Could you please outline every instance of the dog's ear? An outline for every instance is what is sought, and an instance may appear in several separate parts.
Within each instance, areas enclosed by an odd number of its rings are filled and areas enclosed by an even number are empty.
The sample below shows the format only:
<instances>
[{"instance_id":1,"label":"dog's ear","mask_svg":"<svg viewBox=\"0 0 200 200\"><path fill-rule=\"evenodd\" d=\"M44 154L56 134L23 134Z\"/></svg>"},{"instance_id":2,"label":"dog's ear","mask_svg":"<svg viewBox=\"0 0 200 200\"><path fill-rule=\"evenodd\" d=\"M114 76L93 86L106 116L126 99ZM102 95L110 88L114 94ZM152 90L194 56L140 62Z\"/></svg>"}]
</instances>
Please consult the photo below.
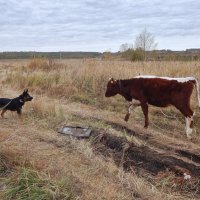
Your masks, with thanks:
<instances>
[{"instance_id":1,"label":"dog's ear","mask_svg":"<svg viewBox=\"0 0 200 200\"><path fill-rule=\"evenodd\" d=\"M26 89L25 88L24 93L27 93L28 91L28 89Z\"/></svg>"}]
</instances>

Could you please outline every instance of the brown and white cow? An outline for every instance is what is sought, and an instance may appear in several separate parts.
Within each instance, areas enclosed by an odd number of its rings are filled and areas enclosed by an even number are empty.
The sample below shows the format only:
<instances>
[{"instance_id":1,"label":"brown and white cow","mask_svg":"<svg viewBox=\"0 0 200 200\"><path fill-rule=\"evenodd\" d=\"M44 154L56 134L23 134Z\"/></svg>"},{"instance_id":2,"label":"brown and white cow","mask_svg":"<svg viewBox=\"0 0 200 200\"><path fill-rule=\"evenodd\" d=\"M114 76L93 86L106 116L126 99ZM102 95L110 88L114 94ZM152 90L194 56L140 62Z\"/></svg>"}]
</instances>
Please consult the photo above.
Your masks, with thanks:
<instances>
[{"instance_id":1,"label":"brown and white cow","mask_svg":"<svg viewBox=\"0 0 200 200\"><path fill-rule=\"evenodd\" d=\"M186 133L188 138L191 138L192 131L193 125L193 117L194 113L190 107L190 98L195 85L197 92L198 104L199 108L200 106L199 85L197 80L194 77L178 78L162 77L154 76L137 76L131 79L121 80L116 80L112 78L108 81L107 88L105 95L106 97L110 97L119 94L123 96L126 100L130 102L128 109L128 112L125 117L125 121L128 121L130 113L131 106L141 106L143 112L145 117L145 128L147 128L149 124L148 115L148 104L159 107L166 107L170 105L174 106L185 116L186 122Z\"/></svg>"}]
</instances>

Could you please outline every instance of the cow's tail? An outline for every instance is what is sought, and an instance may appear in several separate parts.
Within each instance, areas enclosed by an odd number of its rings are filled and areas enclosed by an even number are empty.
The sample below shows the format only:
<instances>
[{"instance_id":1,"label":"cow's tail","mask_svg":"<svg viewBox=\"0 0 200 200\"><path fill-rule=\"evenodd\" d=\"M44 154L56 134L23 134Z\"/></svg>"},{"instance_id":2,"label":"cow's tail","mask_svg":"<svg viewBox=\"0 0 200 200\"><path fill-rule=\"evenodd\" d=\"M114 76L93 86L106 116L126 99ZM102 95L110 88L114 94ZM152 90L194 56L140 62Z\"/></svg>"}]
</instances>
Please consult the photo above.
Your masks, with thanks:
<instances>
[{"instance_id":1,"label":"cow's tail","mask_svg":"<svg viewBox=\"0 0 200 200\"><path fill-rule=\"evenodd\" d=\"M199 87L199 83L197 79L195 79L195 84L197 97L198 103L199 109L200 107L200 98Z\"/></svg>"}]
</instances>

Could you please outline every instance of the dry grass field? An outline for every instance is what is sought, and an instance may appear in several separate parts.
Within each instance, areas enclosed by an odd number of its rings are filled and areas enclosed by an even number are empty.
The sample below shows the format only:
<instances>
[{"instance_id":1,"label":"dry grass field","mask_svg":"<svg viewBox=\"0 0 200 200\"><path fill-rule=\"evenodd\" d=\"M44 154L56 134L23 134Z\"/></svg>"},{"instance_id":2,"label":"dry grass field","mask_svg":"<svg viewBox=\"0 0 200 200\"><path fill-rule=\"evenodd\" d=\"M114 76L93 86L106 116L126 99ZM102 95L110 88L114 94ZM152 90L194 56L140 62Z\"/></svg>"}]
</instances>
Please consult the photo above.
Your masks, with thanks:
<instances>
[{"instance_id":1,"label":"dry grass field","mask_svg":"<svg viewBox=\"0 0 200 200\"><path fill-rule=\"evenodd\" d=\"M192 199L200 199L200 111L197 106L195 89L191 103L195 112L193 137L191 141L187 140L185 132L185 121L182 115L173 107L163 109L150 106L149 110L150 124L149 129L143 129L144 118L140 107L134 109L128 123L124 122L127 106L127 102L119 95L109 98L104 97L107 82L109 78L124 79L139 75L154 75L176 77L194 76L200 81L200 62L150 62L106 61L91 59L59 60L34 59L36 60L8 60L0 61L0 97L14 98L21 93L24 89L29 88L30 94L34 97L33 101L26 104L23 110L23 121L19 120L16 113L5 113L6 119L0 119L0 199L30 200L35 199L41 200L54 199L59 200L63 199L98 200L124 200L137 199L160 200L175 199L179 200ZM90 139L82 140L67 137L56 132L62 124L74 124L92 127L92 135ZM191 179L185 181L183 173L191 174Z\"/></svg>"}]
</instances>

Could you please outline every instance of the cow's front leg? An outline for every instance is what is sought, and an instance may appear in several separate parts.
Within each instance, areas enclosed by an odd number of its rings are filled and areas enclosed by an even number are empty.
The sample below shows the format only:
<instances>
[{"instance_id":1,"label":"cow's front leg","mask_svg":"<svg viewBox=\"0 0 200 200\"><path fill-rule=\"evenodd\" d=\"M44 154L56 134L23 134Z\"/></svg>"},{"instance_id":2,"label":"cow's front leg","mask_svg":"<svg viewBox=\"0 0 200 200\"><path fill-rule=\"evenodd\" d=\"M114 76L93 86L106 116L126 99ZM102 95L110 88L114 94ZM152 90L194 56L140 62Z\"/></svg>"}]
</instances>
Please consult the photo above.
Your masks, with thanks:
<instances>
[{"instance_id":1,"label":"cow's front leg","mask_svg":"<svg viewBox=\"0 0 200 200\"><path fill-rule=\"evenodd\" d=\"M132 101L130 104L129 102L128 111L125 116L125 119L123 119L127 122L129 119L131 111L131 107L133 106Z\"/></svg>"},{"instance_id":2,"label":"cow's front leg","mask_svg":"<svg viewBox=\"0 0 200 200\"><path fill-rule=\"evenodd\" d=\"M186 119L186 130L187 138L190 139L191 139L191 135L193 130L193 115L192 117L188 117L184 118Z\"/></svg>"},{"instance_id":3,"label":"cow's front leg","mask_svg":"<svg viewBox=\"0 0 200 200\"><path fill-rule=\"evenodd\" d=\"M149 123L148 114L148 104L146 103L142 103L141 105L143 113L145 117L145 124L144 128L148 128Z\"/></svg>"},{"instance_id":4,"label":"cow's front leg","mask_svg":"<svg viewBox=\"0 0 200 200\"><path fill-rule=\"evenodd\" d=\"M124 120L127 122L130 116L131 112L131 107L135 108L136 107L141 105L141 102L139 100L133 99L131 103L130 101L128 108L128 111L126 115Z\"/></svg>"}]
</instances>

